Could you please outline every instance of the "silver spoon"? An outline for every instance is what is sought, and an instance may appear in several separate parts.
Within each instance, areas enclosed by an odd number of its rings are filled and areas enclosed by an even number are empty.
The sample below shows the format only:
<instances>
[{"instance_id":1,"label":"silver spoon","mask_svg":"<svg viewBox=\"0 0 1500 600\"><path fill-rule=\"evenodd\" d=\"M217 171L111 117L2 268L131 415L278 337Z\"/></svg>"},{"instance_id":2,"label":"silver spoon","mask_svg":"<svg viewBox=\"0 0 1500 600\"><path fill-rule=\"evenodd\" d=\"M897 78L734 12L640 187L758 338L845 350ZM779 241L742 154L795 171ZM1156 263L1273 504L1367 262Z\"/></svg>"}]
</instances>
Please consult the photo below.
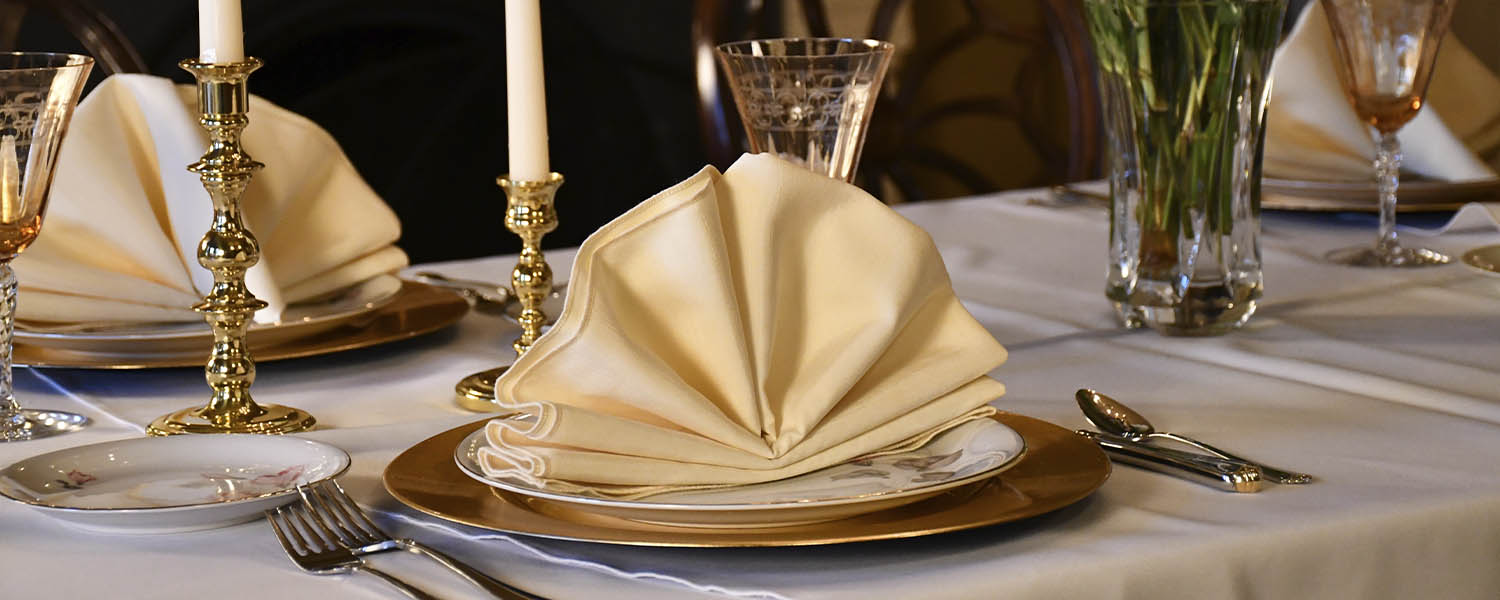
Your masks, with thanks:
<instances>
[{"instance_id":1,"label":"silver spoon","mask_svg":"<svg viewBox=\"0 0 1500 600\"><path fill-rule=\"evenodd\" d=\"M1285 484L1304 484L1314 481L1310 475L1282 470L1239 457L1199 441L1187 437L1165 432L1157 432L1147 419L1113 398L1086 387L1076 392L1075 399L1089 421L1103 431L1120 435L1132 440L1143 441L1148 438L1159 438L1168 439L1192 446L1222 458L1244 462L1259 467L1265 476L1276 483Z\"/></svg>"}]
</instances>

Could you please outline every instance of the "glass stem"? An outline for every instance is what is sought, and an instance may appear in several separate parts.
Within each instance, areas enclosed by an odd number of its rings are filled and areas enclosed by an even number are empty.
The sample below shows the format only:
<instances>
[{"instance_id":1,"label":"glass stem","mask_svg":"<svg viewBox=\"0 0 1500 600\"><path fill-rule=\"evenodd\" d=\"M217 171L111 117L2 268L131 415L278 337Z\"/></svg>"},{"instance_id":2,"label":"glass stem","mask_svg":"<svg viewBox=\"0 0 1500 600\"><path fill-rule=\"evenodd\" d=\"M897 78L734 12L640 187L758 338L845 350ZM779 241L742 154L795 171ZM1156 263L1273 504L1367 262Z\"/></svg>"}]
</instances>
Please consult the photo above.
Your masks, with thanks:
<instances>
[{"instance_id":1,"label":"glass stem","mask_svg":"<svg viewBox=\"0 0 1500 600\"><path fill-rule=\"evenodd\" d=\"M1396 230L1396 209L1399 168L1402 160L1400 145L1394 132L1385 132L1381 134L1374 164L1379 195L1379 236L1377 242L1377 250L1382 254L1389 255L1399 247Z\"/></svg>"},{"instance_id":2,"label":"glass stem","mask_svg":"<svg viewBox=\"0 0 1500 600\"><path fill-rule=\"evenodd\" d=\"M17 280L8 260L0 263L0 437L12 437L24 428L25 418L13 393L12 378L12 350L14 319L17 293Z\"/></svg>"}]
</instances>

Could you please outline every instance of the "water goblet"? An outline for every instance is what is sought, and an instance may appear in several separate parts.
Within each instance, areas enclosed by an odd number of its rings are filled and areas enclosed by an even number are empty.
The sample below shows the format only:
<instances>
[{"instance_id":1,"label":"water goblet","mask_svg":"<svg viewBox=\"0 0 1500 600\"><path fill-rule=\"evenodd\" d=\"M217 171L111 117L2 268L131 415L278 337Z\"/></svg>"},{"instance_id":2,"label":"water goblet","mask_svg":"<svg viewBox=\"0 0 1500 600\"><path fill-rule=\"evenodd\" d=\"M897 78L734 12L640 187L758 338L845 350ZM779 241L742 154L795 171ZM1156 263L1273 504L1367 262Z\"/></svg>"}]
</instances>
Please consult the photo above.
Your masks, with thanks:
<instances>
[{"instance_id":1,"label":"water goblet","mask_svg":"<svg viewBox=\"0 0 1500 600\"><path fill-rule=\"evenodd\" d=\"M18 52L0 54L0 442L26 441L80 429L88 423L85 417L60 411L21 409L13 394L12 365L13 330L18 284L10 262L34 241L40 230L59 151L73 111L94 61L90 57L68 54Z\"/></svg>"},{"instance_id":2,"label":"water goblet","mask_svg":"<svg viewBox=\"0 0 1500 600\"><path fill-rule=\"evenodd\" d=\"M1335 250L1326 256L1332 262L1346 265L1380 267L1413 267L1446 264L1452 259L1434 250L1401 246L1397 238L1395 213L1401 152L1396 133L1421 110L1441 40L1445 36L1456 0L1320 0L1335 38L1341 84L1357 115L1380 134L1374 167L1379 196L1380 225L1376 245Z\"/></svg>"},{"instance_id":3,"label":"water goblet","mask_svg":"<svg viewBox=\"0 0 1500 600\"><path fill-rule=\"evenodd\" d=\"M824 175L852 183L879 90L894 51L894 45L884 41L835 38L782 38L731 42L717 46L716 54L728 77L736 107L746 131L752 153L772 153Z\"/></svg>"}]
</instances>

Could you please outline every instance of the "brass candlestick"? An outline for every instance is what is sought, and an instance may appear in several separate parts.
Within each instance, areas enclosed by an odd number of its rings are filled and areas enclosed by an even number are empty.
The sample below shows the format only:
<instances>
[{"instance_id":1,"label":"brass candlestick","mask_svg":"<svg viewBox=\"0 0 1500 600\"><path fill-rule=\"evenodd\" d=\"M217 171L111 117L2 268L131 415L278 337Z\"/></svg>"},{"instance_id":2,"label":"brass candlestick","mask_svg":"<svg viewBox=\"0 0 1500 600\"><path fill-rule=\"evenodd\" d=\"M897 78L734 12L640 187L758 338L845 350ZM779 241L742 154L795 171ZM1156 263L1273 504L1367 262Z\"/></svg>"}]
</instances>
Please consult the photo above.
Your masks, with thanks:
<instances>
[{"instance_id":1,"label":"brass candlestick","mask_svg":"<svg viewBox=\"0 0 1500 600\"><path fill-rule=\"evenodd\" d=\"M524 353L539 336L547 317L540 307L543 300L552 290L552 272L541 251L540 242L544 235L556 229L558 222L554 201L555 193L565 179L554 171L543 181L517 181L502 175L496 181L506 191L508 203L505 220L506 228L521 237L523 246L519 259L511 274L512 288L522 307L518 320L523 332L512 345L518 356ZM497 410L494 394L495 381L508 367L501 366L467 376L455 386L456 402L465 409L481 412L491 412Z\"/></svg>"},{"instance_id":2,"label":"brass candlestick","mask_svg":"<svg viewBox=\"0 0 1500 600\"><path fill-rule=\"evenodd\" d=\"M206 406L183 409L156 419L147 430L148 435L167 435L185 433L288 433L312 429L316 419L302 410L276 405L259 405L252 399L249 389L257 372L246 343L247 328L254 313L268 304L254 297L245 284L245 272L260 260L258 242L243 224L239 200L255 171L265 166L251 159L241 146L240 135L248 123L248 75L263 65L259 59L249 58L237 63L211 64L188 59L178 65L193 74L198 81L200 121L212 140L202 159L186 168L198 174L213 203L214 215L211 227L198 246L199 263L214 274L214 284L203 300L194 306L213 329L214 340L211 355L205 367L206 379L213 393Z\"/></svg>"}]
</instances>

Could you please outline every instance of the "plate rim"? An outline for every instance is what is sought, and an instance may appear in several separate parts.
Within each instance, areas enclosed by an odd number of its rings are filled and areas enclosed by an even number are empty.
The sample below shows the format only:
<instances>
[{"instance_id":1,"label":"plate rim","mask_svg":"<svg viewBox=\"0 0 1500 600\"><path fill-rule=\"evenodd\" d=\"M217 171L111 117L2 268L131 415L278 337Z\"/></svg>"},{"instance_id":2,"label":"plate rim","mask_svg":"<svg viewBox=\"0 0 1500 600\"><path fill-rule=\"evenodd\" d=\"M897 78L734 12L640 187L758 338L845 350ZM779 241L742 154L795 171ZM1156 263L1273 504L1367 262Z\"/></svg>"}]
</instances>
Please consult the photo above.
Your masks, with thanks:
<instances>
[{"instance_id":1,"label":"plate rim","mask_svg":"<svg viewBox=\"0 0 1500 600\"><path fill-rule=\"evenodd\" d=\"M350 324L339 325L330 329L264 345L259 344L252 335L249 344L256 363L263 363L309 357L375 346L408 339L435 332L458 322L472 309L469 303L457 292L409 280L401 280L401 290L394 300L367 314L371 320L360 328L365 331L375 322L393 315L422 311L435 319L421 327L393 332L374 339L361 339L351 343L346 336L328 340L322 339ZM207 351L207 346L200 350L152 353L93 352L47 346L16 340L14 360L17 365L39 368L58 368L104 370L129 370L202 367ZM47 356L28 356L28 354L61 354L82 360L48 360ZM408 306L412 299L431 296L415 306ZM319 341L307 346L308 340ZM424 312L438 313L432 316Z\"/></svg>"},{"instance_id":2,"label":"plate rim","mask_svg":"<svg viewBox=\"0 0 1500 600\"><path fill-rule=\"evenodd\" d=\"M957 479L937 483L927 486L855 496L846 496L821 500L800 500L766 503L710 504L685 504L589 497L527 487L511 482L492 479L468 467L461 458L473 438L485 435L482 427L462 438L453 451L454 462L465 475L483 484L517 494L571 505L578 504L642 511L677 512L701 511L706 512L765 512L832 507L905 498L913 495L932 494L963 486L997 475L1019 463L1026 453L1027 445L1021 434L1002 422L991 421L1008 431L1021 443L1013 456L989 469ZM818 469L801 475L811 474L824 469ZM840 466L848 461L824 468Z\"/></svg>"},{"instance_id":3,"label":"plate rim","mask_svg":"<svg viewBox=\"0 0 1500 600\"><path fill-rule=\"evenodd\" d=\"M539 512L518 496L474 481L461 473L451 460L452 446L436 449L434 445L455 444L472 428L480 428L490 417L436 434L398 454L382 473L382 485L397 501L421 513L452 523L513 535L624 546L722 548L815 546L919 537L1002 524L1044 515L1078 503L1093 495L1111 476L1112 464L1099 447L1069 430L1043 420L1004 411L992 417L1015 429L1035 452L1018 462L1010 478L1004 474L915 503L836 520L800 526L741 529L664 526L607 517L602 525ZM1017 509L954 521L954 513L996 510L994 499L1002 501L1046 485L1056 486L1061 474L1071 485ZM1058 454L1068 456L1077 463L1074 470L1018 477L1013 475ZM463 514L455 514L407 494L410 490L461 503L478 503ZM855 533L828 531L833 527L851 528ZM1033 444L1033 436L1045 443ZM563 507L566 512L584 512ZM422 470L405 471L415 466Z\"/></svg>"},{"instance_id":4,"label":"plate rim","mask_svg":"<svg viewBox=\"0 0 1500 600\"><path fill-rule=\"evenodd\" d=\"M1481 255L1488 253L1500 257L1500 244L1488 244L1469 249L1463 252L1460 258L1462 263L1471 270L1487 276L1500 276L1500 268L1490 267L1479 264ZM1500 266L1500 261L1483 261L1488 264Z\"/></svg>"},{"instance_id":5,"label":"plate rim","mask_svg":"<svg viewBox=\"0 0 1500 600\"><path fill-rule=\"evenodd\" d=\"M69 346L80 343L109 343L189 341L198 338L212 338L214 332L205 321L167 322L158 323L174 328L168 331L150 331L135 333L101 332L56 332L29 330L17 323L14 336L17 341L30 341L35 345ZM336 326L342 321L355 319L362 315L378 311L398 298L403 290L402 279L391 273L381 273L343 288L339 293L346 293L362 286L389 285L394 284L390 290L363 303L357 307L332 313L270 323L251 322L247 331L285 331L297 328L314 328L324 325ZM121 323L122 326L139 326L139 323ZM293 304L288 306L289 310L299 305Z\"/></svg>"},{"instance_id":6,"label":"plate rim","mask_svg":"<svg viewBox=\"0 0 1500 600\"><path fill-rule=\"evenodd\" d=\"M21 463L96 447L124 443L141 443L179 439L184 440L217 441L227 439L222 436L242 436L244 440L253 439L277 443L292 441L304 445L320 446L331 451L333 456L341 460L342 464L329 475L308 481L307 485L335 479L346 473L352 467L352 458L347 451L331 444L299 437L267 436L256 434L220 434L213 438L181 436L130 438L81 445L38 454L13 462L0 469L0 478L8 478L5 474ZM5 487L0 486L0 497L46 511L87 514L117 514L126 515L173 512L229 506L270 499L296 493L297 486L257 495L223 501L148 507L84 507L62 506L46 503L37 499L19 498L6 493Z\"/></svg>"},{"instance_id":7,"label":"plate rim","mask_svg":"<svg viewBox=\"0 0 1500 600\"><path fill-rule=\"evenodd\" d=\"M1369 212L1378 210L1377 189L1374 180L1323 180L1282 178L1263 176L1261 180L1262 208L1276 210L1339 212L1346 211ZM1400 183L1401 201L1397 205L1397 212L1434 212L1455 210L1487 194L1500 195L1500 177L1486 179L1455 182L1423 179L1406 181Z\"/></svg>"}]
</instances>

